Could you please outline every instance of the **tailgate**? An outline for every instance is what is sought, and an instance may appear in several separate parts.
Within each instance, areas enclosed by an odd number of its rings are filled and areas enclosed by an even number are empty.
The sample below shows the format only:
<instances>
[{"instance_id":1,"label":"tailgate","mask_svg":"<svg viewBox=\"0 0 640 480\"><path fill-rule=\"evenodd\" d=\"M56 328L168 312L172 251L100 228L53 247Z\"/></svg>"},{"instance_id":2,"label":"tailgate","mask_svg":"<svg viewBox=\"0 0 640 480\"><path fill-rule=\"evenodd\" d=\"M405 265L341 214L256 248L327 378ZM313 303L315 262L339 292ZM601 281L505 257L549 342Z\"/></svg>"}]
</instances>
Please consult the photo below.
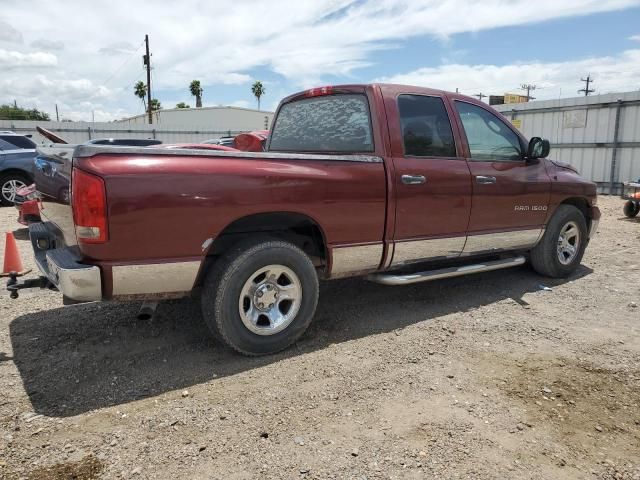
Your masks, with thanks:
<instances>
[{"instance_id":1,"label":"tailgate","mask_svg":"<svg viewBox=\"0 0 640 480\"><path fill-rule=\"evenodd\" d=\"M51 144L38 147L35 165L34 178L41 203L40 208L43 222L48 222L50 226L56 227L58 237L62 237L67 246L76 245L76 239L72 211L70 203L70 186L73 152L76 145L62 144Z\"/></svg>"}]
</instances>

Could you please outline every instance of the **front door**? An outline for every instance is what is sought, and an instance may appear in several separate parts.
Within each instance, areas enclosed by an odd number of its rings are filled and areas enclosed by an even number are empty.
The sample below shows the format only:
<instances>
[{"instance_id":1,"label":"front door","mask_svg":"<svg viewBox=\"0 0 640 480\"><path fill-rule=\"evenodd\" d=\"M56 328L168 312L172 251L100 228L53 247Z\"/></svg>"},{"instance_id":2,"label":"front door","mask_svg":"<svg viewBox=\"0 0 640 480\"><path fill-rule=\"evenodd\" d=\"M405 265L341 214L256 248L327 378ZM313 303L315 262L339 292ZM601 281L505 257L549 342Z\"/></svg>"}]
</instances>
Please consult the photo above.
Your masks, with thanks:
<instances>
[{"instance_id":1,"label":"front door","mask_svg":"<svg viewBox=\"0 0 640 480\"><path fill-rule=\"evenodd\" d=\"M403 94L397 97L397 110L388 105L387 112L398 112L398 118L388 118L391 138L402 140L392 142L396 204L393 266L424 260L454 258L460 255L464 247L471 206L471 184L469 168L463 156L458 153L448 110L443 98L436 96Z\"/></svg>"},{"instance_id":2,"label":"front door","mask_svg":"<svg viewBox=\"0 0 640 480\"><path fill-rule=\"evenodd\" d=\"M472 178L473 194L467 241L464 250L464 254L474 254L506 249L526 248L535 244L541 236L550 197L550 180L543 160L525 160L525 143L514 130L498 116L482 106L455 99L454 104L459 116L468 143L468 163Z\"/></svg>"}]
</instances>

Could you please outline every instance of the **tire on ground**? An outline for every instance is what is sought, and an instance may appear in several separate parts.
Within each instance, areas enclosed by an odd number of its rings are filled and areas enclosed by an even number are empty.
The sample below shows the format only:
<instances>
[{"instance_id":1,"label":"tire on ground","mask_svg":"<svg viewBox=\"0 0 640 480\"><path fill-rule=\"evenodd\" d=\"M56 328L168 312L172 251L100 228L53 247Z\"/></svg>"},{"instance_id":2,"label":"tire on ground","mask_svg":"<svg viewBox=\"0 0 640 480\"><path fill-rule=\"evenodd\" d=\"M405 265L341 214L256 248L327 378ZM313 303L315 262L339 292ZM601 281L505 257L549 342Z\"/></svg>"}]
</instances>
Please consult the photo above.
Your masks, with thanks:
<instances>
[{"instance_id":1,"label":"tire on ground","mask_svg":"<svg viewBox=\"0 0 640 480\"><path fill-rule=\"evenodd\" d=\"M623 208L623 212L625 216L629 218L633 218L637 216L640 211L640 203L637 203L630 200L629 200L624 204Z\"/></svg>"},{"instance_id":2,"label":"tire on ground","mask_svg":"<svg viewBox=\"0 0 640 480\"><path fill-rule=\"evenodd\" d=\"M563 278L568 276L574 272L581 262L586 247L588 234L586 219L581 211L573 205L562 205L559 206L547 226L544 235L537 245L530 251L530 259L534 270L539 274L555 278ZM563 230L572 221L577 227L579 231L579 242L577 246L577 252L570 262L564 265L560 260L558 246L560 235Z\"/></svg>"},{"instance_id":3,"label":"tire on ground","mask_svg":"<svg viewBox=\"0 0 640 480\"><path fill-rule=\"evenodd\" d=\"M239 353L250 356L266 355L285 349L296 341L307 329L314 315L317 304L319 288L317 273L309 257L298 247L288 242L276 239L264 237L241 242L218 259L208 273L205 280L201 300L202 311L204 319L214 336ZM268 335L261 335L253 332L246 327L240 314L240 297L246 282L262 268L270 265L282 265L295 273L301 284L302 294L298 310L293 319L282 331Z\"/></svg>"}]
</instances>

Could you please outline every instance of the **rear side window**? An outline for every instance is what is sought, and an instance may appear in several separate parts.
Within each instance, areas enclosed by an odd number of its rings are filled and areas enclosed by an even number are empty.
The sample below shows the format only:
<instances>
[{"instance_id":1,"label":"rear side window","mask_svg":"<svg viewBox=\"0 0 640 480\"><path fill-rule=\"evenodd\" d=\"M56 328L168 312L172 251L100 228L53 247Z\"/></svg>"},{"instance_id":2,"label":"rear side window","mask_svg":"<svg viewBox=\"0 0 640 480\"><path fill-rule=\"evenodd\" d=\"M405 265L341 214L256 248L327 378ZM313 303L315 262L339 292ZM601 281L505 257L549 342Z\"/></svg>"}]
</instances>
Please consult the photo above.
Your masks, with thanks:
<instances>
[{"instance_id":1,"label":"rear side window","mask_svg":"<svg viewBox=\"0 0 640 480\"><path fill-rule=\"evenodd\" d=\"M315 97L296 101L283 105L279 112L272 130L269 151L334 152L370 152L374 149L368 103L366 97L361 94L339 94L335 95Z\"/></svg>"},{"instance_id":2,"label":"rear side window","mask_svg":"<svg viewBox=\"0 0 640 480\"><path fill-rule=\"evenodd\" d=\"M449 118L441 98L421 95L399 95L398 104L405 155L417 157L456 157L455 143Z\"/></svg>"},{"instance_id":3,"label":"rear side window","mask_svg":"<svg viewBox=\"0 0 640 480\"><path fill-rule=\"evenodd\" d=\"M17 149L36 149L36 144L28 138L23 136L1 135L0 139L12 145Z\"/></svg>"}]
</instances>

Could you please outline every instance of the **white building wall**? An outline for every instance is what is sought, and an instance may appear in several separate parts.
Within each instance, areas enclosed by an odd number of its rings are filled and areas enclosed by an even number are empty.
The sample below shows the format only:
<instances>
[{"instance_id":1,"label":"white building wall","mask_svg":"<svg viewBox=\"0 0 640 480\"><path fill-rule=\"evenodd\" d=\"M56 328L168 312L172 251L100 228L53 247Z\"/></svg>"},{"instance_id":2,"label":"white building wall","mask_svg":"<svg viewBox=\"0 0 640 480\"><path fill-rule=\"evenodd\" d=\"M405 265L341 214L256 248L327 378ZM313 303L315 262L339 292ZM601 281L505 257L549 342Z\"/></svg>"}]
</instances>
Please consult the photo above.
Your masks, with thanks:
<instances>
[{"instance_id":1,"label":"white building wall","mask_svg":"<svg viewBox=\"0 0 640 480\"><path fill-rule=\"evenodd\" d=\"M198 109L171 109L154 113L154 124L148 125L146 116L138 116L115 122L57 122L0 120L0 130L9 130L26 135L30 134L37 144L46 141L36 130L36 124L53 132L70 143L83 143L91 139L102 138L139 138L144 139L153 138L161 140L165 143L198 143L207 140L249 131L265 129L265 122L270 128L274 113L233 107L213 107Z\"/></svg>"},{"instance_id":2,"label":"white building wall","mask_svg":"<svg viewBox=\"0 0 640 480\"><path fill-rule=\"evenodd\" d=\"M521 121L520 129L526 137L538 136L549 139L552 147L551 157L574 165L583 176L599 183L603 192L609 192L608 185L612 180L615 184L640 178L640 91L553 100L537 101L521 104L496 105L494 107L509 119L517 119ZM620 111L616 167L612 178L611 173L615 136L616 113L619 101Z\"/></svg>"},{"instance_id":3,"label":"white building wall","mask_svg":"<svg viewBox=\"0 0 640 480\"><path fill-rule=\"evenodd\" d=\"M164 109L153 113L154 124L161 126L214 130L246 131L268 129L273 118L273 112L235 107L211 107L180 109ZM139 115L126 119L119 120L113 123L121 125L143 125L148 124L148 115Z\"/></svg>"}]
</instances>

